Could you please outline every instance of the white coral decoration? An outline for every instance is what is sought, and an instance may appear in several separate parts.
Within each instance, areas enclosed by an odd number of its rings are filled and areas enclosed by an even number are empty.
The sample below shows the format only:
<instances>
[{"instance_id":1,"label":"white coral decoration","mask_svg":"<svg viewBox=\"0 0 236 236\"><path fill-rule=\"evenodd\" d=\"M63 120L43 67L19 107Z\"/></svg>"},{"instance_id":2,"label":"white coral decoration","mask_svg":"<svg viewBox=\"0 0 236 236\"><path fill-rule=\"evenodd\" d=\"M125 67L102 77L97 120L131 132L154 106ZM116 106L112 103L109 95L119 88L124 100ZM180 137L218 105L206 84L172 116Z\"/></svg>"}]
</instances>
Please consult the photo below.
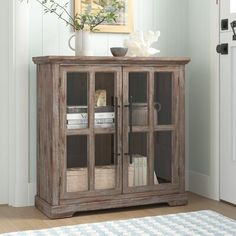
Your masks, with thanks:
<instances>
[{"instance_id":1,"label":"white coral decoration","mask_svg":"<svg viewBox=\"0 0 236 236\"><path fill-rule=\"evenodd\" d=\"M155 32L151 31L144 33L141 31L137 31L131 34L130 34L129 38L124 40L124 47L127 47L128 49L128 56L150 56L160 52L160 51L154 48L151 48L151 45L155 42L157 42L160 35L160 31Z\"/></svg>"}]
</instances>

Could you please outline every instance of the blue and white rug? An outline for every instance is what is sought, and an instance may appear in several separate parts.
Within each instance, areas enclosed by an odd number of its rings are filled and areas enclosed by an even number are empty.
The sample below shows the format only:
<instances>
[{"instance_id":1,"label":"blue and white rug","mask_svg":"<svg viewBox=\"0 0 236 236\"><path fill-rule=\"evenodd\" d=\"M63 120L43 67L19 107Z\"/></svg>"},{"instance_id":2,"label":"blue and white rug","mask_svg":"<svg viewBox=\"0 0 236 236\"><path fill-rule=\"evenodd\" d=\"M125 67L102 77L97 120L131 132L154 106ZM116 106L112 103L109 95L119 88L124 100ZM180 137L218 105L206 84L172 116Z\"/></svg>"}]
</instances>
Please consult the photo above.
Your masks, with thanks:
<instances>
[{"instance_id":1,"label":"blue and white rug","mask_svg":"<svg viewBox=\"0 0 236 236\"><path fill-rule=\"evenodd\" d=\"M87 224L83 224L72 226L68 226L39 230L34 230L2 234L0 235L9 236L68 236L113 236L120 235L127 236L147 236L151 235L162 236L208 236L236 236L236 221L212 211L205 210L195 212L174 214L161 216L147 217L127 220L111 221L99 223Z\"/></svg>"}]
</instances>

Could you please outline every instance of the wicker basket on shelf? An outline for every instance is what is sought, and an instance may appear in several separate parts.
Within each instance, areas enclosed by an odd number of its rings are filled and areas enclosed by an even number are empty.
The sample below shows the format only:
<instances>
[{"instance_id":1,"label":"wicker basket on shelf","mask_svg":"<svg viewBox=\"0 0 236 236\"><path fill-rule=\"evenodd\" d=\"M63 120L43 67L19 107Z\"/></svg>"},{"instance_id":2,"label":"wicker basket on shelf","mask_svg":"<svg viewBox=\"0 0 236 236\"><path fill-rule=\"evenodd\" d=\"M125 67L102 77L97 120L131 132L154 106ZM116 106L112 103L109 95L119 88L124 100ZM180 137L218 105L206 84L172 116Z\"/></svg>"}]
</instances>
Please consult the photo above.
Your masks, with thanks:
<instances>
[{"instance_id":1,"label":"wicker basket on shelf","mask_svg":"<svg viewBox=\"0 0 236 236\"><path fill-rule=\"evenodd\" d=\"M67 192L74 192L87 191L88 189L88 169L86 168L72 168L68 170L67 171ZM109 189L113 189L117 186L115 186L116 180L116 173L115 167L117 167L113 165L107 166L96 166L95 169L95 190ZM133 183L134 179L134 173L133 166L129 166L129 184Z\"/></svg>"}]
</instances>

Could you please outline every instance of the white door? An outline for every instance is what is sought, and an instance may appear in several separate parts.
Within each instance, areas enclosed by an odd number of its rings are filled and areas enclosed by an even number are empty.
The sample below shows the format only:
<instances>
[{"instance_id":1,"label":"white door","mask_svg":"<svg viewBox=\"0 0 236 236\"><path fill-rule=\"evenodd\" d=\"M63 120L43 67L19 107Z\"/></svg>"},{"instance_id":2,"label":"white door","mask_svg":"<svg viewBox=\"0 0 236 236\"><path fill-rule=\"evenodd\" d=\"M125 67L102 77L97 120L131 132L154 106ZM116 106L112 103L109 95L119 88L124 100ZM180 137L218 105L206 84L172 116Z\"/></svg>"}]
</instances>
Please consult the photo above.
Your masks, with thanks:
<instances>
[{"instance_id":1,"label":"white door","mask_svg":"<svg viewBox=\"0 0 236 236\"><path fill-rule=\"evenodd\" d=\"M221 55L220 56L220 199L231 203L236 205L236 134L236 35L233 41L233 33L232 26L236 28L236 0L220 0L220 41L221 45L218 47L218 51ZM235 21L235 24L231 23Z\"/></svg>"}]
</instances>

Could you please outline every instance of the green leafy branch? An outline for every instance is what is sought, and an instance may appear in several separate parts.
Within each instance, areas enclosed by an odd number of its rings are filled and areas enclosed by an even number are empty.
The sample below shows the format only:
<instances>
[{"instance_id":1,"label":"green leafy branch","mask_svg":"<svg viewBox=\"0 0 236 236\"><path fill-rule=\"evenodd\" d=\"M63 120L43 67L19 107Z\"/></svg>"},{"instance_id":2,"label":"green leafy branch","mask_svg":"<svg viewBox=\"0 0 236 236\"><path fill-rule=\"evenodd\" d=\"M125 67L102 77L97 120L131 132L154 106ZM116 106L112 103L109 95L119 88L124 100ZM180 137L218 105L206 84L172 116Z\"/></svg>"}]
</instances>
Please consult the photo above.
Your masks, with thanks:
<instances>
[{"instance_id":1,"label":"green leafy branch","mask_svg":"<svg viewBox=\"0 0 236 236\"><path fill-rule=\"evenodd\" d=\"M96 27L101 24L105 22L107 23L111 23L115 22L118 17L119 12L124 8L124 2L119 0L100 0L102 8L98 9L92 9L91 3L88 5L84 13L77 14L73 17L68 11L67 9L69 2L62 5L58 3L54 0L34 0L43 6L44 14L50 13L56 15L57 17L65 22L67 26L71 26L75 30L82 30L86 29L92 31L96 31ZM23 2L24 0L18 0ZM31 0L26 0L28 2Z\"/></svg>"}]
</instances>

